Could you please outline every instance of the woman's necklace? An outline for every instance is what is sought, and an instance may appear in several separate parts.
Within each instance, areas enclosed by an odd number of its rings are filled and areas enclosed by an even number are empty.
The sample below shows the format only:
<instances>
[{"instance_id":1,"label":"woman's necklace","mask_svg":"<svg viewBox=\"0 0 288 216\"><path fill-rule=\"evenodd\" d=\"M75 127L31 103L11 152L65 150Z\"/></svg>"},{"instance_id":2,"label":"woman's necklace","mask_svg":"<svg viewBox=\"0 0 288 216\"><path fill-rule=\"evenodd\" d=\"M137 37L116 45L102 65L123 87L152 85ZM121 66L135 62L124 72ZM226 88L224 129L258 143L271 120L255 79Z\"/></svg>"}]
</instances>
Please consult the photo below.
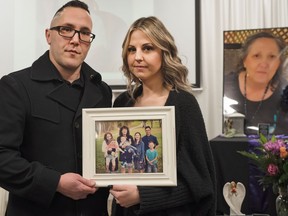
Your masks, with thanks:
<instances>
[{"instance_id":1,"label":"woman's necklace","mask_svg":"<svg viewBox=\"0 0 288 216\"><path fill-rule=\"evenodd\" d=\"M254 120L254 119L256 115L259 111L262 105L264 99L266 95L266 94L268 91L270 84L271 81L269 81L266 87L260 102L259 103L256 110L252 116L251 119L251 121ZM247 107L247 94L246 89L247 77L247 73L245 73L244 82L244 98L245 96L244 104L244 108L245 116L247 119L247 112L248 114Z\"/></svg>"}]
</instances>

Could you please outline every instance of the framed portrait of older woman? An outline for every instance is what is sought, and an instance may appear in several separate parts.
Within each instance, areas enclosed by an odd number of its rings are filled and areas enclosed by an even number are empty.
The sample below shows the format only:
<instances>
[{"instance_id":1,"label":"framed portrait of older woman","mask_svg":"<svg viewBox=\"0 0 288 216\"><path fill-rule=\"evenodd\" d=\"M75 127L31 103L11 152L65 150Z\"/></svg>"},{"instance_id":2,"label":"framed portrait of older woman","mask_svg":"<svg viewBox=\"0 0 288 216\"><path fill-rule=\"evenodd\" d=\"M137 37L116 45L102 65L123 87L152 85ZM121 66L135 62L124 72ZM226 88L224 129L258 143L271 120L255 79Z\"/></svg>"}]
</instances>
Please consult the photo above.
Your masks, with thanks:
<instances>
[{"instance_id":1,"label":"framed portrait of older woman","mask_svg":"<svg viewBox=\"0 0 288 216\"><path fill-rule=\"evenodd\" d=\"M288 134L288 90L286 87L288 83L287 60L288 28L267 28L263 29L252 29L225 31L223 36L224 42L224 63L223 72L224 76L223 81L224 88L223 89L223 130L225 135L230 136L237 134L237 130L233 126L233 119L229 117L236 113L243 116L244 123L243 127L244 135L259 134L259 126L265 124L269 124L269 134L273 134L277 135L284 134Z\"/></svg>"}]
</instances>

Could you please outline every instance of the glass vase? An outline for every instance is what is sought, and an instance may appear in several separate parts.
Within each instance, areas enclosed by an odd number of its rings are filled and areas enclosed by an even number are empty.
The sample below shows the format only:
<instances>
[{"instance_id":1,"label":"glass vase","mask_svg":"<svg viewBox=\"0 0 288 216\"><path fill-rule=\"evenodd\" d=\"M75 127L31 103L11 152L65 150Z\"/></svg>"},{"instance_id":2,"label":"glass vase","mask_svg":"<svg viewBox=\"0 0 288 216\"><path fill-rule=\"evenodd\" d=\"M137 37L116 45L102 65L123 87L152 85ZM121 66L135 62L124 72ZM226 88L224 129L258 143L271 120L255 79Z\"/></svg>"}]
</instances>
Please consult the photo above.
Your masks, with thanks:
<instances>
[{"instance_id":1,"label":"glass vase","mask_svg":"<svg viewBox=\"0 0 288 216\"><path fill-rule=\"evenodd\" d=\"M279 190L279 194L276 199L276 208L277 216L288 216L288 198L287 187L279 187L278 192Z\"/></svg>"}]
</instances>

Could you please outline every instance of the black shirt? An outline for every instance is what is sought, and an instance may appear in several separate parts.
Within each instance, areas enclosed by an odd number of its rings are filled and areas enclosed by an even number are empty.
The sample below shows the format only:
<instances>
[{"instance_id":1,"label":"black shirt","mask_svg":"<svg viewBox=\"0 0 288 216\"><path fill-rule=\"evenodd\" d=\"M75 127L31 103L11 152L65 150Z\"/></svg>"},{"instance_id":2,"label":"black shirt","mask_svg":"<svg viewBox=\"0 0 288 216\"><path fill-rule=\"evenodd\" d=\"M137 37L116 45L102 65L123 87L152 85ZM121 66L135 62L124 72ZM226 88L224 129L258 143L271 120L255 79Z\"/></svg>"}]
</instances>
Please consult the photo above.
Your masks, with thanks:
<instances>
[{"instance_id":1,"label":"black shirt","mask_svg":"<svg viewBox=\"0 0 288 216\"><path fill-rule=\"evenodd\" d=\"M257 134L259 131L251 130L247 127L255 126L254 127L258 128L258 123L266 123L270 124L270 133L277 135L284 134L288 134L288 117L287 113L282 110L280 105L281 99L281 94L285 86L283 82L282 85L278 85L272 95L268 98L262 101L262 105L261 102L250 101L243 96L240 90L238 78L238 73L232 72L225 76L224 85L224 96L225 96L238 102L238 104L230 105L235 111L244 115L246 114L245 119L245 135L253 134ZM246 111L245 108L245 99L246 101Z\"/></svg>"}]
</instances>

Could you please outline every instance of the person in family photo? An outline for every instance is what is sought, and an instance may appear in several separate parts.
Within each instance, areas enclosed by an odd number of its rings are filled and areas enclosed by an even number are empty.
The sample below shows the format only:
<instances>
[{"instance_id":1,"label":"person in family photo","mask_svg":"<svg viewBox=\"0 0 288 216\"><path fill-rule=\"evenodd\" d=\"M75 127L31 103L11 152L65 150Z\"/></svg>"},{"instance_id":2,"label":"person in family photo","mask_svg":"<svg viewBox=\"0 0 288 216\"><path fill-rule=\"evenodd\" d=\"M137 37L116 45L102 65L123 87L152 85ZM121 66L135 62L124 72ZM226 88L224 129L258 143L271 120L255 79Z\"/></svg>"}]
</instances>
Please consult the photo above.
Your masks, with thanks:
<instances>
[{"instance_id":1,"label":"person in family photo","mask_svg":"<svg viewBox=\"0 0 288 216\"><path fill-rule=\"evenodd\" d=\"M145 133L147 134L142 137L142 141L144 142L144 150L145 154L146 152L149 148L149 142L152 141L154 142L155 146L156 149L159 144L157 137L152 134L151 130L152 130L150 126L148 125L146 126L145 127ZM146 156L145 158L145 172L148 172L148 163L146 159ZM152 120L151 123L152 125Z\"/></svg>"},{"instance_id":2,"label":"person in family photo","mask_svg":"<svg viewBox=\"0 0 288 216\"><path fill-rule=\"evenodd\" d=\"M105 163L106 173L114 172L118 170L118 167L116 167L116 163L118 158L119 151L123 151L119 146L116 140L113 139L113 136L111 132L107 132L104 134L104 138L102 146L102 152L104 153ZM111 169L110 167L111 165Z\"/></svg>"},{"instance_id":3,"label":"person in family photo","mask_svg":"<svg viewBox=\"0 0 288 216\"><path fill-rule=\"evenodd\" d=\"M149 150L149 141L153 141L155 145L155 147L157 147L159 143L158 144L158 140L157 137L152 134L151 130L152 130L150 126L145 126L145 133L147 134L142 137L142 141L144 142L144 147L145 153L148 148Z\"/></svg>"},{"instance_id":4,"label":"person in family photo","mask_svg":"<svg viewBox=\"0 0 288 216\"><path fill-rule=\"evenodd\" d=\"M128 127L126 125L122 125L124 126L120 127L119 132L119 136L117 137L117 141L120 146L121 138L121 137L125 137L127 141L131 144L133 143L133 138L131 134L130 136L130 131Z\"/></svg>"},{"instance_id":5,"label":"person in family photo","mask_svg":"<svg viewBox=\"0 0 288 216\"><path fill-rule=\"evenodd\" d=\"M147 169L147 173L157 173L158 154L157 150L155 148L155 143L153 141L149 141L149 145L148 143L149 149L147 149L146 153Z\"/></svg>"},{"instance_id":6,"label":"person in family photo","mask_svg":"<svg viewBox=\"0 0 288 216\"><path fill-rule=\"evenodd\" d=\"M120 142L119 146L121 151L120 154L121 172L121 173L125 173L127 168L128 173L132 173L133 171L133 160L137 153L137 148L133 146L132 145L129 141L128 142L125 136L123 136L120 138Z\"/></svg>"},{"instance_id":7,"label":"person in family photo","mask_svg":"<svg viewBox=\"0 0 288 216\"><path fill-rule=\"evenodd\" d=\"M133 161L134 163L134 169L136 172L143 173L145 170L145 156L144 143L141 138L141 133L139 132L135 132L134 137L134 141L132 145L137 148L136 152L137 152L135 156Z\"/></svg>"}]
</instances>

